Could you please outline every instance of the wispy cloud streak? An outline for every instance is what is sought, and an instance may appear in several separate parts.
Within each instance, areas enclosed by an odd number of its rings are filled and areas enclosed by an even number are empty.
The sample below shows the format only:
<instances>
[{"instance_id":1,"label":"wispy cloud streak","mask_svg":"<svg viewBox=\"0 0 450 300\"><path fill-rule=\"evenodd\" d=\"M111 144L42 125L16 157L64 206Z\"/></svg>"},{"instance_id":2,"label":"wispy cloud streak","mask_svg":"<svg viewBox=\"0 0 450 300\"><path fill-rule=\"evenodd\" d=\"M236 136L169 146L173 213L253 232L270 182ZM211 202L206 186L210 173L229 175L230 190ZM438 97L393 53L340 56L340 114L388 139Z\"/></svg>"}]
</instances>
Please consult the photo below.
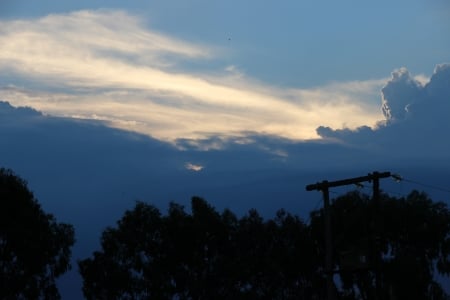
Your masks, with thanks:
<instances>
[{"instance_id":1,"label":"wispy cloud streak","mask_svg":"<svg viewBox=\"0 0 450 300\"><path fill-rule=\"evenodd\" d=\"M213 60L223 53L213 47L191 43L167 36L147 28L142 20L123 11L81 11L62 15L50 15L41 19L0 22L0 72L10 74L0 91L0 97L16 105L27 105L55 115L99 119L107 121L112 125L145 133L167 140L182 138L200 138L209 134L235 134L250 131L278 135L289 138L304 139L317 137L315 130L320 124L336 128L347 127L352 128L363 125L373 125L382 117L376 103L365 100L375 98L384 80L346 83L335 83L313 89L283 89L258 82L240 73L236 75L236 67L224 66L224 70L197 70L182 68L182 62L193 60ZM21 82L34 82L33 87Z\"/></svg>"}]
</instances>

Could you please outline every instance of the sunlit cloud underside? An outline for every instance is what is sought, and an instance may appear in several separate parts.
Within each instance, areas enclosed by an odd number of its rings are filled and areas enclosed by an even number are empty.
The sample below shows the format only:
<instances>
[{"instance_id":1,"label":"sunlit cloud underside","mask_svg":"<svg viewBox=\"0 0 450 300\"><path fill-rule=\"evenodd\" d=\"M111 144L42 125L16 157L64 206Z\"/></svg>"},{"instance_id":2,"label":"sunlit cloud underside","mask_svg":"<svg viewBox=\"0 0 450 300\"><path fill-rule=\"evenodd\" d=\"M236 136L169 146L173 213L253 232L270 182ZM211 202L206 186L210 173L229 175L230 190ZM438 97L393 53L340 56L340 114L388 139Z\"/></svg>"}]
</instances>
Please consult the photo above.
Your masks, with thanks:
<instances>
[{"instance_id":1,"label":"sunlit cloud underside","mask_svg":"<svg viewBox=\"0 0 450 300\"><path fill-rule=\"evenodd\" d=\"M227 49L205 44L196 44L175 38L148 28L147 24L139 18L122 11L101 10L73 12L69 14L51 15L38 19L7 21L0 21L0 71L3 79L0 83L0 98L18 106L30 106L48 114L77 118L104 120L112 126L140 132L165 140L174 140L178 138L202 138L213 134L224 135L237 135L247 132L276 135L293 139L304 139L317 138L316 129L319 125L333 128L353 128L363 125L374 126L382 117L378 103L372 99L379 98L379 91L386 79L337 83L308 89L292 88L283 88L260 82L240 71L239 66L225 65L220 69L195 69L186 67L186 62L198 61L209 62L214 65L228 55Z\"/></svg>"}]
</instances>

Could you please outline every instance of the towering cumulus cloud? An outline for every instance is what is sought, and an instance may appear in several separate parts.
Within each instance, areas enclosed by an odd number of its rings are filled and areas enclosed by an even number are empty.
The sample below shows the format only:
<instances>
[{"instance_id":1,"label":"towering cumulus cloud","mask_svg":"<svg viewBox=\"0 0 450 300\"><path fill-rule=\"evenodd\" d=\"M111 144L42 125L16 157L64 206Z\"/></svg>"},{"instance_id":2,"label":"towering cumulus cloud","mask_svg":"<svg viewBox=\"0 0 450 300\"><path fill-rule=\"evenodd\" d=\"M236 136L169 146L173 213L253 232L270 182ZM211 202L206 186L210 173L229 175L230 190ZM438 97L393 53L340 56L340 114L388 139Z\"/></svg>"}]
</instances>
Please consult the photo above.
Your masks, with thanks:
<instances>
[{"instance_id":1,"label":"towering cumulus cloud","mask_svg":"<svg viewBox=\"0 0 450 300\"><path fill-rule=\"evenodd\" d=\"M393 71L391 80L388 83L382 90L382 110L385 117L388 121L404 119L408 110L410 105L421 98L422 87L420 83L412 78L406 67Z\"/></svg>"},{"instance_id":2,"label":"towering cumulus cloud","mask_svg":"<svg viewBox=\"0 0 450 300\"><path fill-rule=\"evenodd\" d=\"M429 158L440 159L447 158L450 150L450 142L444 137L450 129L450 64L441 64L436 67L430 79L426 84L422 84L413 78L405 68L394 71L392 77L382 89L382 109L387 122L382 122L374 129L364 126L355 130L343 129L334 130L323 126L317 128L317 133L323 138L337 140L349 145L356 145L360 147L377 147L381 152L385 151L392 155L404 156L408 155L417 158Z\"/></svg>"},{"instance_id":3,"label":"towering cumulus cloud","mask_svg":"<svg viewBox=\"0 0 450 300\"><path fill-rule=\"evenodd\" d=\"M449 129L449 123L448 119L450 112L450 64L443 64L437 66L433 75L429 83L424 87L424 93L423 102L417 102L417 108L413 107L412 108L413 113L415 108L418 110L417 114L423 115L423 117L428 119L425 121L434 122L437 120L446 124Z\"/></svg>"},{"instance_id":4,"label":"towering cumulus cloud","mask_svg":"<svg viewBox=\"0 0 450 300\"><path fill-rule=\"evenodd\" d=\"M382 90L382 110L385 116L388 121L399 120L407 118L414 118L421 119L426 118L430 121L436 120L436 117L445 117L442 113L447 114L450 107L450 64L441 64L436 67L433 75L428 83L423 86L417 80L413 79L406 69L402 68L393 72L392 78Z\"/></svg>"}]
</instances>

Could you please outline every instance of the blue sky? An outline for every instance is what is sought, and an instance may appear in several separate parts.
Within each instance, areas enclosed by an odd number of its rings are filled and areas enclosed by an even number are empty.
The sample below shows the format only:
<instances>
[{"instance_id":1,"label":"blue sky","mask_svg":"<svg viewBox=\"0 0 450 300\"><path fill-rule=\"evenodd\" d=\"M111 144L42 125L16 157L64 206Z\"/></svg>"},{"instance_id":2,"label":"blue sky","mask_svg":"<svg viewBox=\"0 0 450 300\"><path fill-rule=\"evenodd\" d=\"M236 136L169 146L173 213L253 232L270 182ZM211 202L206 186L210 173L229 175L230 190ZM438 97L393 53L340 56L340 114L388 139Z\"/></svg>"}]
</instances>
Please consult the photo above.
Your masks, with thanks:
<instances>
[{"instance_id":1,"label":"blue sky","mask_svg":"<svg viewBox=\"0 0 450 300\"><path fill-rule=\"evenodd\" d=\"M436 199L449 202L450 144L448 140L450 102L450 5L445 0L383 1L364 3L357 1L220 1L44 1L0 0L0 101L0 166L11 168L26 179L45 209L55 214L58 220L74 224L77 231L74 259L86 258L98 245L98 237L102 229L112 224L138 199L154 203L164 211L170 200L188 205L191 195L202 196L219 209L228 208L240 214L254 207L270 218L281 206L307 219L309 211L320 206L320 193L305 192L305 185L326 179L333 180L364 175L373 171L391 171L411 180L398 184L391 180L382 183L382 188L396 196L406 194L412 189L423 189ZM73 271L61 284L65 298L79 299L80 278ZM331 197L343 191L335 190Z\"/></svg>"},{"instance_id":2,"label":"blue sky","mask_svg":"<svg viewBox=\"0 0 450 300\"><path fill-rule=\"evenodd\" d=\"M285 1L281 3L270 1L245 1L188 1L181 3L177 1L126 1L74 1L17 1L3 0L2 19L41 17L51 14L68 13L80 10L106 8L126 11L131 14L142 18L147 28L187 41L215 46L224 46L228 53L220 57L223 61L243 67L251 76L290 86L301 86L318 85L328 81L343 80L358 80L383 77L394 68L406 66L416 73L430 74L430 66L448 59L448 18L449 10L448 3L442 0L388 1L378 1L374 3L362 3L358 1L327 1L318 3L311 1ZM232 43L227 42L231 36ZM434 58L428 57L431 52Z\"/></svg>"}]
</instances>

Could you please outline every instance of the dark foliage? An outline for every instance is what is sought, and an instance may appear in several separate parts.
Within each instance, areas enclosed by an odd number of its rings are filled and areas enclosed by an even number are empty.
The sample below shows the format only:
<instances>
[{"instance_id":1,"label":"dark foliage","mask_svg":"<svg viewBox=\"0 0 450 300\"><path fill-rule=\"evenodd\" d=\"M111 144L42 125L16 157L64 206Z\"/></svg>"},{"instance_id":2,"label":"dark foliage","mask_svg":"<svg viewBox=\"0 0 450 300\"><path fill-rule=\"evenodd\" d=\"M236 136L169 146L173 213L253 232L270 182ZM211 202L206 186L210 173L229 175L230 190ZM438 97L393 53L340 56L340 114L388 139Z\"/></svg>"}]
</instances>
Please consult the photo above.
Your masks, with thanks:
<instances>
[{"instance_id":1,"label":"dark foliage","mask_svg":"<svg viewBox=\"0 0 450 300\"><path fill-rule=\"evenodd\" d=\"M33 195L28 189L26 183L10 170L0 169L0 299L56 299L60 298L55 282L56 278L68 270L70 266L71 247L74 243L74 228L70 225L56 222L53 216L44 212Z\"/></svg>"},{"instance_id":2,"label":"dark foliage","mask_svg":"<svg viewBox=\"0 0 450 300\"><path fill-rule=\"evenodd\" d=\"M192 198L192 214L186 213L182 207L176 204L171 204L167 216L162 216L156 207L139 202L133 210L126 212L116 228L108 228L102 235L102 251L95 252L93 257L79 262L80 272L84 279L83 293L89 299L300 299L314 299L319 297L323 280L317 272L314 250L307 226L298 218L283 211L279 212L274 220L265 221L253 210L239 220L229 209L220 214L200 198Z\"/></svg>"},{"instance_id":3,"label":"dark foliage","mask_svg":"<svg viewBox=\"0 0 450 300\"><path fill-rule=\"evenodd\" d=\"M126 212L115 228L107 228L102 235L102 250L94 253L92 257L78 262L84 280L83 291L87 299L325 299L323 259L324 255L323 238L324 226L322 210L312 212L310 225L305 224L296 216L280 210L274 219L264 220L254 209L240 219L228 210L219 213L201 198L193 198L191 213L187 213L182 206L172 203L165 217L154 206L139 202L134 209ZM407 198L391 198L384 194L377 203L365 195L355 192L347 194L334 200L331 206L332 212L333 249L334 267L340 283L336 285L336 299L447 299L447 295L433 276L438 272L447 276L450 271L450 213L445 204L432 202L425 194L413 191Z\"/></svg>"},{"instance_id":4,"label":"dark foliage","mask_svg":"<svg viewBox=\"0 0 450 300\"><path fill-rule=\"evenodd\" d=\"M447 276L450 271L450 212L445 204L440 202L434 203L426 194L413 191L405 198L393 198L383 194L378 204L369 197L356 192L349 193L334 200L331 206L332 218L332 227L334 240L333 253L335 268L339 273L342 284L339 293L342 299L376 299L377 295L382 299L448 299L440 284L435 279L436 272ZM323 243L320 237L323 229L322 210L312 213L311 227L323 253ZM377 292L377 280L379 284Z\"/></svg>"}]
</instances>

